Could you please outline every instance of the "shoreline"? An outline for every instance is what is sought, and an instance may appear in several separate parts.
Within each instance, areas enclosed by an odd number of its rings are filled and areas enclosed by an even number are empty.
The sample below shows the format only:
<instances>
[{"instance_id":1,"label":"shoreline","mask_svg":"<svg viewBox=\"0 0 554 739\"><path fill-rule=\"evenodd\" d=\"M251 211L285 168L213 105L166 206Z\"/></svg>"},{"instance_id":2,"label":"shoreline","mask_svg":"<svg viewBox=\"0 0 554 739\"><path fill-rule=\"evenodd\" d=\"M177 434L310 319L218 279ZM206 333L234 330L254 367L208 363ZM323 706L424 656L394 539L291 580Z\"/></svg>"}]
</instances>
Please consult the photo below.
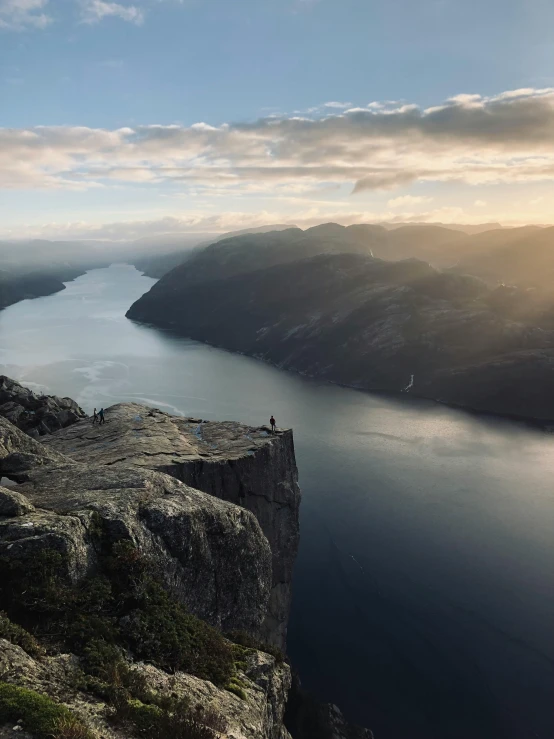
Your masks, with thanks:
<instances>
[{"instance_id":1,"label":"shoreline","mask_svg":"<svg viewBox=\"0 0 554 739\"><path fill-rule=\"evenodd\" d=\"M186 339L234 354L258 361L281 371L290 373L323 384L347 389L370 394L400 401L410 398L419 401L425 401L466 413L473 416L482 417L525 424L545 433L554 432L554 418L539 418L522 414L504 413L482 409L443 400L439 398L421 394L365 387L357 385L351 385L327 379L320 378L290 367L283 367L276 363L271 361L260 355L252 354L234 350L222 345L184 335L175 329L168 326L160 326L154 323L131 318L126 315L127 319L140 325L149 327L159 331L163 331L182 339Z\"/></svg>"}]
</instances>

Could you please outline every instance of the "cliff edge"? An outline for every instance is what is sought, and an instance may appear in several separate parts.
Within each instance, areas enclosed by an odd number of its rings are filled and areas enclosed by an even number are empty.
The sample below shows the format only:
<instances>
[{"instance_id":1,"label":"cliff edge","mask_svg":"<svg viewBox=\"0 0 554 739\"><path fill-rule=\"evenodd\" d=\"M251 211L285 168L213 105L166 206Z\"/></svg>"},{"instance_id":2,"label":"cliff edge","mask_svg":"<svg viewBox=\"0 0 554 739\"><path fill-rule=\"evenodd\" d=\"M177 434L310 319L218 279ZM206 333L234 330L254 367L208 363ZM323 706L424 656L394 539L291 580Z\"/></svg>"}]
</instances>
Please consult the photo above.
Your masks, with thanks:
<instances>
[{"instance_id":1,"label":"cliff edge","mask_svg":"<svg viewBox=\"0 0 554 739\"><path fill-rule=\"evenodd\" d=\"M260 630L260 637L284 650L291 597L292 574L299 541L299 515L300 493L298 485L292 431L286 430L272 434L265 428L251 428L235 422L214 422L191 418L178 418L154 409L134 404L123 403L112 407L106 413L107 422L102 426L94 426L88 421L80 422L44 439L45 447L62 453L78 463L104 466L110 469L119 466L163 473L197 490L241 507L253 513L269 543L272 554L272 584L267 613Z\"/></svg>"},{"instance_id":2,"label":"cliff edge","mask_svg":"<svg viewBox=\"0 0 554 739\"><path fill-rule=\"evenodd\" d=\"M258 649L272 590L272 551L256 518L249 510L194 489L172 476L126 460L79 461L54 448L54 434L48 447L33 439L0 416L0 474L11 487L0 487L0 598L7 613L0 614L0 719L21 720L34 736L46 736L41 727L27 726L26 705L44 695L70 712L71 720L83 726L79 737L169 736L188 738L287 739L283 716L291 681L290 670L276 651ZM114 413L112 430L123 428L127 420L134 420L128 433L141 436L136 407L119 406ZM94 438L108 430L109 422L103 428L92 428L89 420L73 426ZM142 416L167 424L156 412L141 407ZM175 726L186 719L186 731ZM107 435L98 445L110 446Z\"/></svg>"},{"instance_id":3,"label":"cliff edge","mask_svg":"<svg viewBox=\"0 0 554 739\"><path fill-rule=\"evenodd\" d=\"M291 595L291 577L298 544L299 493L292 432L247 427L233 422L220 423L173 417L153 408L123 403L108 409L103 426L75 416L68 427L34 439L0 414L0 648L0 737L12 735L14 724L26 739L282 739L311 739L369 739L371 732L348 725L336 707L321 704L301 689L283 654ZM10 380L9 388L15 403L28 399L28 390ZM45 397L49 407L60 399Z\"/></svg>"}]
</instances>

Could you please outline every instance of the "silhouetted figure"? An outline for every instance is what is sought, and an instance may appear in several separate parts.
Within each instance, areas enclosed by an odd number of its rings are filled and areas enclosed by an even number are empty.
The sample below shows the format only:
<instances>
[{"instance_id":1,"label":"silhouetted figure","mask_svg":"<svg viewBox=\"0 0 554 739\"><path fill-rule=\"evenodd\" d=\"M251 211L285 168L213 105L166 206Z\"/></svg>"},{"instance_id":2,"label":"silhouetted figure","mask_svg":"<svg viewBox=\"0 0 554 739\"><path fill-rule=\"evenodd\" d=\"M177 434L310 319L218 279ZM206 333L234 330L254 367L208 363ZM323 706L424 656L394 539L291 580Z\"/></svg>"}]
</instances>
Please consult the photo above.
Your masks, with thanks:
<instances>
[{"instance_id":1,"label":"silhouetted figure","mask_svg":"<svg viewBox=\"0 0 554 739\"><path fill-rule=\"evenodd\" d=\"M100 425L105 423L104 410L105 409L101 408L98 414L99 419L99 423Z\"/></svg>"},{"instance_id":2,"label":"silhouetted figure","mask_svg":"<svg viewBox=\"0 0 554 739\"><path fill-rule=\"evenodd\" d=\"M93 414L93 418L92 423L93 425L97 423L99 419L98 416L96 408L94 408Z\"/></svg>"},{"instance_id":3,"label":"silhouetted figure","mask_svg":"<svg viewBox=\"0 0 554 739\"><path fill-rule=\"evenodd\" d=\"M270 423L272 432L275 433L276 426L276 422L275 419L272 414L272 416L270 418Z\"/></svg>"}]
</instances>

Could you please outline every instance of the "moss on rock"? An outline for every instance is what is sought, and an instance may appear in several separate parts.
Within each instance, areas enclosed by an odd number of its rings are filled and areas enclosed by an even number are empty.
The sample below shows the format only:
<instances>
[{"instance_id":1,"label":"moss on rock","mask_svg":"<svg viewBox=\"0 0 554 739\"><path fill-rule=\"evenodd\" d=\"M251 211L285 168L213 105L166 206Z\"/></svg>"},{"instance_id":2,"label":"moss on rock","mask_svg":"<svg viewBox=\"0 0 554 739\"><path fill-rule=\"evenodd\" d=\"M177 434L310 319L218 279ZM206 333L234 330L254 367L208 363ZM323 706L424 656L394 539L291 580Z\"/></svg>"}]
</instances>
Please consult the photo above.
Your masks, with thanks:
<instances>
[{"instance_id":1,"label":"moss on rock","mask_svg":"<svg viewBox=\"0 0 554 739\"><path fill-rule=\"evenodd\" d=\"M46 696L31 690L4 682L0 682L0 723L9 721L14 722L21 721L24 728L40 739L93 739L93 736L83 724L70 710Z\"/></svg>"}]
</instances>

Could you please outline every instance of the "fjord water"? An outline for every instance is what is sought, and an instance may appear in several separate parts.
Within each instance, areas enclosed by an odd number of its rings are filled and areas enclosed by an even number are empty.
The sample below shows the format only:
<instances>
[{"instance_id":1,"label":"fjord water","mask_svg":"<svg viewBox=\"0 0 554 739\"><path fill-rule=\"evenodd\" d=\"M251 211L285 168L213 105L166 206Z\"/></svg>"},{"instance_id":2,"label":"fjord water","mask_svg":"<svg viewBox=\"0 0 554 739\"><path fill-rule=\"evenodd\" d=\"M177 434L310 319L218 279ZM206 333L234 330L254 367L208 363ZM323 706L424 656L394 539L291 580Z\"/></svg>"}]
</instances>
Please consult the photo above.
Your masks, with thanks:
<instances>
[{"instance_id":1,"label":"fjord water","mask_svg":"<svg viewBox=\"0 0 554 739\"><path fill-rule=\"evenodd\" d=\"M210 419L234 419L261 426L273 412L280 426L293 426L302 491L301 546L295 574L294 600L289 633L289 652L307 687L341 706L349 717L374 729L376 739L516 739L554 736L554 437L524 424L474 416L425 401L391 399L309 381L253 360L136 324L123 317L129 306L155 282L126 265L116 265L78 277L60 294L18 304L0 312L0 370L38 390L73 397L88 411L124 400L149 404L170 412Z\"/></svg>"}]
</instances>

